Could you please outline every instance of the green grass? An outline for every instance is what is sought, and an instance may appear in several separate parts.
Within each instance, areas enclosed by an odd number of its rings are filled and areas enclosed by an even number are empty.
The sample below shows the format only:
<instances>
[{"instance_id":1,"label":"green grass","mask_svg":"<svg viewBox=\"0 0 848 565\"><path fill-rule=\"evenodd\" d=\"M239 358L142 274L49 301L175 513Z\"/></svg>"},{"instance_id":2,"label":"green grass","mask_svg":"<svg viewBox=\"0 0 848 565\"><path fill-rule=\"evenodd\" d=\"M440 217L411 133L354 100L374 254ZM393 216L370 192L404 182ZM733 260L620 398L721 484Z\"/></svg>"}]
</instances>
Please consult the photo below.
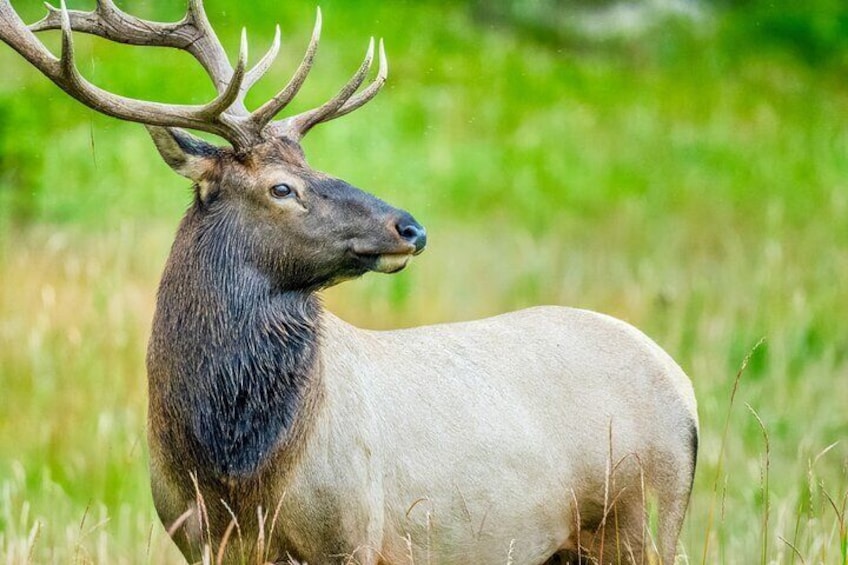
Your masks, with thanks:
<instances>
[{"instance_id":1,"label":"green grass","mask_svg":"<svg viewBox=\"0 0 848 565\"><path fill-rule=\"evenodd\" d=\"M359 325L385 328L478 317L545 302L592 308L626 319L654 337L691 374L700 404L702 439L694 494L681 545L691 563L848 563L845 504L848 485L848 139L845 120L848 97L839 56L819 66L783 47L741 41L742 19L714 21L709 32L691 35L675 30L629 44L577 49L542 43L506 28L475 24L467 7L428 3L348 3L322 2L325 24L319 60L294 110L321 103L355 70L370 34L385 35L391 66L389 86L369 107L311 133L304 144L311 163L409 210L429 228L431 246L404 273L390 277L373 275L328 291L325 301L334 312ZM0 327L0 554L9 562L170 562L180 560L152 511L146 466L144 353L157 281L177 222L189 199L188 185L161 162L142 127L97 116L60 92L4 46L0 48ZM136 96L188 102L206 101L212 90L188 57L78 38L81 69L100 85ZM313 3L207 1L211 17L232 52L241 22L249 26L253 61L271 39L273 20L283 25L284 47L279 63L257 89L254 103L272 94L292 71L311 30ZM130 1L121 5L148 17L177 19L179 6ZM731 408L730 397L741 361L762 336L767 341L752 354ZM41 13L37 2L15 4L29 21Z\"/></svg>"}]
</instances>

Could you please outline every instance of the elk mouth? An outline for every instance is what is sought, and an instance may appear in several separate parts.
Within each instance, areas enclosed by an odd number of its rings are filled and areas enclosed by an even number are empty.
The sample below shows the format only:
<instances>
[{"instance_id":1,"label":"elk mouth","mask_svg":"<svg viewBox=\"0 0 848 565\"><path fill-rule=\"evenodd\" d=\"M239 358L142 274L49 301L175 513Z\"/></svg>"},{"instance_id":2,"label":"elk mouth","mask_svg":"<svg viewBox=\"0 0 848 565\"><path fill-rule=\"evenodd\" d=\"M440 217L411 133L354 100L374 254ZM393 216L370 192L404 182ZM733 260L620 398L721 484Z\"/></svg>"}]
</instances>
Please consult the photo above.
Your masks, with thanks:
<instances>
[{"instance_id":1,"label":"elk mouth","mask_svg":"<svg viewBox=\"0 0 848 565\"><path fill-rule=\"evenodd\" d=\"M405 268L413 256L412 253L386 253L382 254L357 254L357 256L366 268L371 271L389 274L396 273Z\"/></svg>"},{"instance_id":2,"label":"elk mouth","mask_svg":"<svg viewBox=\"0 0 848 565\"><path fill-rule=\"evenodd\" d=\"M388 274L396 273L404 269L416 253L414 249L388 252L365 252L353 251L353 254L364 268L370 271Z\"/></svg>"}]
</instances>

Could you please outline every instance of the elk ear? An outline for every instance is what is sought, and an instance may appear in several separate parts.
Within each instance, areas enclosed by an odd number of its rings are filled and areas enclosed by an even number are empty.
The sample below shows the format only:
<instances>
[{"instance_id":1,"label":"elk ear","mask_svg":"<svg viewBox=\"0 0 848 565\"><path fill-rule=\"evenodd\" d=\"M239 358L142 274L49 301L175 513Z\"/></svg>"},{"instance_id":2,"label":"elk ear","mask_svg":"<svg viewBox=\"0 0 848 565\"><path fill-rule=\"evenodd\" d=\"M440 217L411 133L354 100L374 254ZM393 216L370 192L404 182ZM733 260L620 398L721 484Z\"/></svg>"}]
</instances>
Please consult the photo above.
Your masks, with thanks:
<instances>
[{"instance_id":1,"label":"elk ear","mask_svg":"<svg viewBox=\"0 0 848 565\"><path fill-rule=\"evenodd\" d=\"M219 148L179 128L145 125L164 161L177 173L198 183L215 165L219 152Z\"/></svg>"}]
</instances>

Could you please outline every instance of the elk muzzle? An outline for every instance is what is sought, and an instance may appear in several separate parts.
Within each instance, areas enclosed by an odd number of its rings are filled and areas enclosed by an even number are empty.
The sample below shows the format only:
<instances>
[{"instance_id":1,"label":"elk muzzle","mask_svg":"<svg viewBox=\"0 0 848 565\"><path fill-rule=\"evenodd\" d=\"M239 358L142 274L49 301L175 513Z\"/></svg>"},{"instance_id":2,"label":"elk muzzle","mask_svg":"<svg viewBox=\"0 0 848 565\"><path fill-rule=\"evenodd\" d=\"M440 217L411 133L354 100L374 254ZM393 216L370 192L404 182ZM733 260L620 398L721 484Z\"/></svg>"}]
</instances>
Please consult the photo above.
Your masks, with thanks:
<instances>
[{"instance_id":1,"label":"elk muzzle","mask_svg":"<svg viewBox=\"0 0 848 565\"><path fill-rule=\"evenodd\" d=\"M395 226L397 232L402 239L413 246L415 250L413 254L417 255L424 251L427 240L426 229L420 224L408 213L403 213L396 223Z\"/></svg>"},{"instance_id":2,"label":"elk muzzle","mask_svg":"<svg viewBox=\"0 0 848 565\"><path fill-rule=\"evenodd\" d=\"M372 271L390 274L398 272L406 266L414 255L420 254L425 249L427 238L425 228L408 213L400 210L399 213L392 215L386 226L386 231L390 233L392 244L374 247L355 245L351 250L363 268Z\"/></svg>"}]
</instances>

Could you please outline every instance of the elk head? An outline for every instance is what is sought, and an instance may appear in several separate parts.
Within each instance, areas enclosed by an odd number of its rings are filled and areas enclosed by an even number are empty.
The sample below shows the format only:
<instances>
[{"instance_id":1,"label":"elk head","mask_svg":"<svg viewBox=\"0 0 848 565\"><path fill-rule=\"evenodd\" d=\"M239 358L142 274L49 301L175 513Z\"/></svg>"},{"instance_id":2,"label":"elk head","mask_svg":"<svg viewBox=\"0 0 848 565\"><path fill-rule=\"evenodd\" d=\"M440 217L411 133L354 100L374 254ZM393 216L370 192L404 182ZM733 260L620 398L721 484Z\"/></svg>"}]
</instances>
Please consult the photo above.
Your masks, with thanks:
<instances>
[{"instance_id":1,"label":"elk head","mask_svg":"<svg viewBox=\"0 0 848 565\"><path fill-rule=\"evenodd\" d=\"M284 288L313 289L363 274L368 270L391 273L404 268L411 256L422 251L426 242L425 230L409 215L344 182L309 168L299 142L314 125L340 117L364 105L378 93L386 80L388 68L382 41L379 45L379 70L372 82L362 89L375 55L373 37L361 66L335 97L317 108L276 121L276 116L297 94L313 64L320 36L321 14L319 9L310 43L294 76L274 97L250 113L243 102L248 91L268 70L280 49L279 25L270 49L249 71L246 67L247 56L246 33L242 31L239 59L233 68L207 18L201 0L190 0L185 18L176 23L160 23L138 19L118 9L111 0L99 0L92 12L68 11L63 0L59 9L48 5L48 16L30 26L25 25L6 0L0 0L0 38L71 96L95 110L114 117L146 125L162 157L172 169L194 182L196 197L191 212L198 222L212 226L225 223L240 234L236 242L244 248L242 258ZM176 105L137 100L107 92L88 82L76 69L72 31L97 35L109 40L134 45L178 48L188 52L205 68L216 88L217 96L206 105ZM58 58L48 51L33 33L58 28L62 33L62 53ZM186 129L208 132L227 139L232 147L218 147L188 133Z\"/></svg>"}]
</instances>

